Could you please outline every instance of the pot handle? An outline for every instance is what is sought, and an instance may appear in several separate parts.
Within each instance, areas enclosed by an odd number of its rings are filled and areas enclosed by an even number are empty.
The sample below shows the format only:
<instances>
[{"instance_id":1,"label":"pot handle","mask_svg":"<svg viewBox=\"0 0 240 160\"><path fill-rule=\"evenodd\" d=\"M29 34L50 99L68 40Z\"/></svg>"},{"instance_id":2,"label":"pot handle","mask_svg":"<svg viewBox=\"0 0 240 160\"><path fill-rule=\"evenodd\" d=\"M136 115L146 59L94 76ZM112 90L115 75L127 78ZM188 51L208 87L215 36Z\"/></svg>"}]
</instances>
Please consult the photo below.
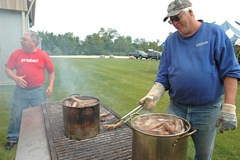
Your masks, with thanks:
<instances>
[{"instance_id":1,"label":"pot handle","mask_svg":"<svg viewBox=\"0 0 240 160\"><path fill-rule=\"evenodd\" d=\"M137 116L142 115L139 113L134 113L130 115L130 121L132 121L136 115Z\"/></svg>"},{"instance_id":2,"label":"pot handle","mask_svg":"<svg viewBox=\"0 0 240 160\"><path fill-rule=\"evenodd\" d=\"M72 93L74 94L70 94L69 97L81 96L79 95L81 94L76 93Z\"/></svg>"},{"instance_id":3,"label":"pot handle","mask_svg":"<svg viewBox=\"0 0 240 160\"><path fill-rule=\"evenodd\" d=\"M173 145L171 146L175 147L179 140L186 137L191 135L195 133L197 130L193 130L193 131L187 133L181 136L177 139L175 141Z\"/></svg>"}]
</instances>

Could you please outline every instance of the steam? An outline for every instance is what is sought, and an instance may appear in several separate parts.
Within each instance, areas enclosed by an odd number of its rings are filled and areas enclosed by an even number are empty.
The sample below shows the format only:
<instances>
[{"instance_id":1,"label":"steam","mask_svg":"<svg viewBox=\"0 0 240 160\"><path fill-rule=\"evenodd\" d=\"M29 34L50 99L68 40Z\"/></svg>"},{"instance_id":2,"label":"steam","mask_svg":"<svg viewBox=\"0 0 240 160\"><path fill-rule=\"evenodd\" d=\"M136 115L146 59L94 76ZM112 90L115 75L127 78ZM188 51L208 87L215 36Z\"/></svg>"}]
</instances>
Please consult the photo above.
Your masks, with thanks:
<instances>
[{"instance_id":1,"label":"steam","mask_svg":"<svg viewBox=\"0 0 240 160\"><path fill-rule=\"evenodd\" d=\"M63 57L54 59L54 62L55 70L57 70L56 75L56 80L58 80L59 81L54 83L57 84L55 87L57 91L64 93L63 95L68 96L72 94L88 95L91 94L91 86L89 86L89 82L86 82L86 80L84 78L83 72L81 72L81 65L76 65L76 63L72 63L70 62L75 60L74 59L68 58L61 58ZM92 73L87 73L90 74Z\"/></svg>"}]
</instances>

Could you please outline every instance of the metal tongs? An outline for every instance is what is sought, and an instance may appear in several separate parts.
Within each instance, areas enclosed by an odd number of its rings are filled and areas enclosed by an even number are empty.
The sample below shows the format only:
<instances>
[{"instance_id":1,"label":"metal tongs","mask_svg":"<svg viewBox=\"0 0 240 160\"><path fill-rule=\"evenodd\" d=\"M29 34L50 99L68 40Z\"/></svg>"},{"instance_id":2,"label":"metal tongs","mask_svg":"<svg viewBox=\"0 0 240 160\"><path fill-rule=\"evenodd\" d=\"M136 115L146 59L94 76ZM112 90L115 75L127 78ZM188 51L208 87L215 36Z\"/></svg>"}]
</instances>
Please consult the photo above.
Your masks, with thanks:
<instances>
[{"instance_id":1,"label":"metal tongs","mask_svg":"<svg viewBox=\"0 0 240 160\"><path fill-rule=\"evenodd\" d=\"M139 105L139 106L135 108L124 116L118 121L113 124L109 124L101 126L104 128L102 129L108 130L112 130L118 127L127 122L130 118L131 117L127 118L129 119L123 120L132 114L133 113L137 113L143 109L143 105Z\"/></svg>"}]
</instances>

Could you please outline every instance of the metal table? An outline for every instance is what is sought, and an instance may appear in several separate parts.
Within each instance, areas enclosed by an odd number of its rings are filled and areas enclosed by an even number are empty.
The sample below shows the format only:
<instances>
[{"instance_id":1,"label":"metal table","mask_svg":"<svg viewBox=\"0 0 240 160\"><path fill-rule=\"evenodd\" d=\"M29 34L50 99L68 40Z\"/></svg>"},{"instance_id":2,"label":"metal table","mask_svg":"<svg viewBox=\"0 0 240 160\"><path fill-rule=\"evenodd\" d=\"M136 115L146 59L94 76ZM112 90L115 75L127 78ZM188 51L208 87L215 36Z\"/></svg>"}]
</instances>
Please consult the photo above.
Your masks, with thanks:
<instances>
[{"instance_id":1,"label":"metal table","mask_svg":"<svg viewBox=\"0 0 240 160\"><path fill-rule=\"evenodd\" d=\"M120 116L106 106L100 102L100 114L110 110L110 114L116 116L112 120L105 122L100 122L100 133L95 137L83 140L76 140L67 138L64 134L64 130L62 109L61 102L52 102L50 103L45 103L40 107L30 108L24 111L18 147L17 152L16 160L29 159L37 159L46 160L50 159L57 160L66 159L71 160L78 159L85 160L89 160L93 159L96 160L100 159L117 160L130 160L132 156L132 134L131 129L128 123L125 124L113 130L107 131L101 128L106 123L113 123L120 119Z\"/></svg>"}]
</instances>

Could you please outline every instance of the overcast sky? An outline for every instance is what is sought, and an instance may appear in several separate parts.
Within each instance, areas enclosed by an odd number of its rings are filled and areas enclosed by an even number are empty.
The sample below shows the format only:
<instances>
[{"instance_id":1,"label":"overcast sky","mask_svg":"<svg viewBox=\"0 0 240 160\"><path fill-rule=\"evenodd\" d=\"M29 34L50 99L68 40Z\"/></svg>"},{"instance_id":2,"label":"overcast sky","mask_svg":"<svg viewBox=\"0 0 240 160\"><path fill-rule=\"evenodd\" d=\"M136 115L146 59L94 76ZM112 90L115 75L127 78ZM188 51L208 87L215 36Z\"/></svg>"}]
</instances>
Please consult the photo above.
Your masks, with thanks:
<instances>
[{"instance_id":1,"label":"overcast sky","mask_svg":"<svg viewBox=\"0 0 240 160\"><path fill-rule=\"evenodd\" d=\"M36 4L35 23L33 30L38 31L43 31L52 32L56 34L63 34L67 32L71 32L82 40L88 35L98 32L101 27L107 29L109 28L116 29L119 34L125 36L129 35L134 39L139 38L143 38L147 41L155 41L157 40L164 41L169 33L175 31L175 28L166 22L164 24L163 19L167 13L167 7L171 0L37 0ZM214 0L192 0L193 8L195 15L197 19L202 19L207 22L213 22L215 21L220 24L227 20L228 22L240 21L240 17L238 0L230 0L226 1Z\"/></svg>"}]
</instances>

